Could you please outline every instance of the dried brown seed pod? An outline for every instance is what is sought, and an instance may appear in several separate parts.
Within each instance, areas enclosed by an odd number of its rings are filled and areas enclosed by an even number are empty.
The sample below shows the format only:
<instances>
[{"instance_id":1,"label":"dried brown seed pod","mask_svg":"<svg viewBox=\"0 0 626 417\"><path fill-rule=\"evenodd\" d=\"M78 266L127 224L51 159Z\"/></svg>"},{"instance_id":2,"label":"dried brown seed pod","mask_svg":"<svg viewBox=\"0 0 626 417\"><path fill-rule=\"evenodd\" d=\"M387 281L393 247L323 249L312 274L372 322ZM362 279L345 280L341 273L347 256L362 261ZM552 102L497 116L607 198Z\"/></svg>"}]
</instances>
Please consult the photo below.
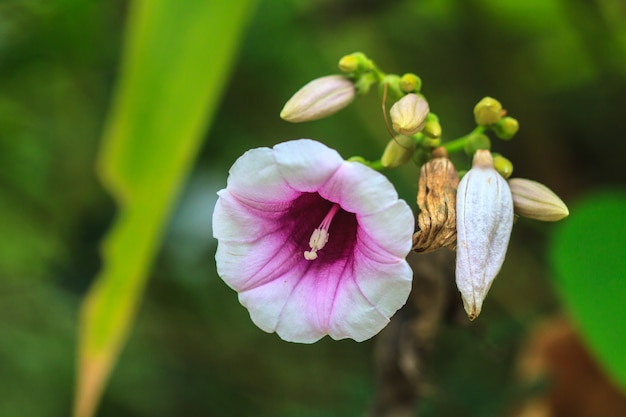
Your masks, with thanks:
<instances>
[{"instance_id":1,"label":"dried brown seed pod","mask_svg":"<svg viewBox=\"0 0 626 417\"><path fill-rule=\"evenodd\" d=\"M446 150L441 147L433 150L433 158L421 167L417 203L421 211L418 217L418 225L419 229L413 236L413 251L420 253L428 253L445 246L454 251L456 240L456 192L459 182L459 177L453 164L448 158Z\"/></svg>"}]
</instances>

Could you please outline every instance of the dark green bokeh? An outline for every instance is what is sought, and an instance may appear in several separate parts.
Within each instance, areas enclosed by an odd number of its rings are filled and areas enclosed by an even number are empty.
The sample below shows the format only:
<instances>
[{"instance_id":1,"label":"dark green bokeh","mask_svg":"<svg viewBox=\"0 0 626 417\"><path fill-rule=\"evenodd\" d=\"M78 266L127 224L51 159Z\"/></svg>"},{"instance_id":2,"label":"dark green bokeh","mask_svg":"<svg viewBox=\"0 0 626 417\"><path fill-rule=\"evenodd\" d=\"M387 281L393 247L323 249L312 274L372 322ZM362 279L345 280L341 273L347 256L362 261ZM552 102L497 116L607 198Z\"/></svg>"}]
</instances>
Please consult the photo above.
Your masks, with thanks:
<instances>
[{"instance_id":1,"label":"dark green bokeh","mask_svg":"<svg viewBox=\"0 0 626 417\"><path fill-rule=\"evenodd\" d=\"M522 125L519 134L510 142L494 141L494 150L514 161L514 175L544 182L569 203L595 187L625 184L623 122L626 91L626 18L621 1L490 0L364 1L262 1L248 30L220 110L179 205L153 273L136 328L105 393L100 416L239 415L276 416L358 416L370 402L375 387L371 355L374 342L324 341L310 346L290 344L256 329L230 289L215 274L210 219L216 191L225 185L228 167L247 149L301 137L312 137L338 149L346 157L356 154L375 160L387 141L378 96L373 92L329 119L294 126L277 118L281 107L293 92L312 78L336 72L340 56L361 49L388 72L417 72L432 110L439 115L446 140L464 134L473 127L472 106L485 95L495 96ZM95 156L117 71L126 6L123 1L95 2L64 0L55 2L6 0L0 2L0 317L0 416L66 416L72 397L77 305L99 267L97 247L115 212L111 202L94 177ZM516 224L508 258L476 324L444 328L429 372L439 389L419 406L425 416L500 416L519 392L511 371L520 341L534 323L559 308L546 262L546 238L553 226L522 220ZM389 174L404 198L414 205L418 169L409 165Z\"/></svg>"},{"instance_id":2,"label":"dark green bokeh","mask_svg":"<svg viewBox=\"0 0 626 417\"><path fill-rule=\"evenodd\" d=\"M617 190L605 189L591 194L573 206L569 222L562 224L554 235L553 240L551 257L558 280L558 289L568 310L575 318L582 331L586 341L595 348L601 364L608 371L611 378L626 389L626 365L625 358L626 335L621 331L626 303L626 258L623 253L624 249L626 225L626 190Z\"/></svg>"}]
</instances>

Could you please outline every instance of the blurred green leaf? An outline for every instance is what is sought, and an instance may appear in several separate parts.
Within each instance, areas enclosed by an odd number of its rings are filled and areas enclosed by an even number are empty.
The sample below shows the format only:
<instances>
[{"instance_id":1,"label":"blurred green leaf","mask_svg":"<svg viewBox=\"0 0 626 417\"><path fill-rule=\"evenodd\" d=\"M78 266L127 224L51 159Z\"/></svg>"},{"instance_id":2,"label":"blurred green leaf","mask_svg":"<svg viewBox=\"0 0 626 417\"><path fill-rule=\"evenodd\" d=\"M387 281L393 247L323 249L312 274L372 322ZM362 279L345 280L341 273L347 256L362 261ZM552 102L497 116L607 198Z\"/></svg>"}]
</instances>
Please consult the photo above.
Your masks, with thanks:
<instances>
[{"instance_id":1,"label":"blurred green leaf","mask_svg":"<svg viewBox=\"0 0 626 417\"><path fill-rule=\"evenodd\" d=\"M254 0L239 0L227 2L186 0L182 1L153 0L133 2L130 7L128 28L120 78L109 119L105 129L99 163L99 173L106 188L112 193L119 205L118 217L103 245L103 268L83 303L79 328L79 365L75 407L75 416L85 417L93 415L103 388L128 334L144 289L148 272L169 214L182 182L190 168L208 123L220 97L236 47Z\"/></svg>"},{"instance_id":2,"label":"blurred green leaf","mask_svg":"<svg viewBox=\"0 0 626 417\"><path fill-rule=\"evenodd\" d=\"M626 334L623 329L626 301L626 259L624 255L626 224L626 192L617 190L598 192L590 195L572 207L570 217L563 221L554 238L551 253L551 260L557 274L558 289L584 336L592 348L600 362L611 376L626 390Z\"/></svg>"}]
</instances>

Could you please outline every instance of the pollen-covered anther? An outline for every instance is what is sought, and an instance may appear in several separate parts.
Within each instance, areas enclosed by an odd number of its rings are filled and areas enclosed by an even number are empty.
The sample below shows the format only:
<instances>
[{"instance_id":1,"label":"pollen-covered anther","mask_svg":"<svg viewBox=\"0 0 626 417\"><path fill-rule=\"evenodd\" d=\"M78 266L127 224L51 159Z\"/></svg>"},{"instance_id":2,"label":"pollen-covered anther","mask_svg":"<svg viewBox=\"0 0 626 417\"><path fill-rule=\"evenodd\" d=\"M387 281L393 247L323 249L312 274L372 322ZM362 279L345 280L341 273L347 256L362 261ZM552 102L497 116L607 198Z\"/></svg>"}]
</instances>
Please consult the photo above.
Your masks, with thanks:
<instances>
[{"instance_id":1,"label":"pollen-covered anther","mask_svg":"<svg viewBox=\"0 0 626 417\"><path fill-rule=\"evenodd\" d=\"M310 251L304 251L304 258L307 260L314 260L318 258L317 251L323 249L329 239L329 234L328 230L333 219L340 207L335 203L322 221L319 227L314 230L309 241Z\"/></svg>"},{"instance_id":2,"label":"pollen-covered anther","mask_svg":"<svg viewBox=\"0 0 626 417\"><path fill-rule=\"evenodd\" d=\"M304 251L304 258L308 260L314 260L318 258L317 251L323 248L326 244L328 242L329 236L328 232L324 229L316 228L312 234L309 243L311 250L309 251Z\"/></svg>"}]
</instances>

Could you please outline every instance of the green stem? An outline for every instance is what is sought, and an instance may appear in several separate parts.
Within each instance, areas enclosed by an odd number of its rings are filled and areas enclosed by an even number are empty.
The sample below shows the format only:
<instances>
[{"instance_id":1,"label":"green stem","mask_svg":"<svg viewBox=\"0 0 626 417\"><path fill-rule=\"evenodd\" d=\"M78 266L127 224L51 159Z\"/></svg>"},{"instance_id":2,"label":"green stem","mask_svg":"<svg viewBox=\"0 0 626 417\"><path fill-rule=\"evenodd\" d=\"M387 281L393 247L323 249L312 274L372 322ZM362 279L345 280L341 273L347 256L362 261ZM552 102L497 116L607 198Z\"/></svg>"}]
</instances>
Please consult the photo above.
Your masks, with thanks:
<instances>
[{"instance_id":1,"label":"green stem","mask_svg":"<svg viewBox=\"0 0 626 417\"><path fill-rule=\"evenodd\" d=\"M386 169L382 164L381 160L379 158L379 160L368 162L367 161L366 165L375 170L380 172Z\"/></svg>"},{"instance_id":2,"label":"green stem","mask_svg":"<svg viewBox=\"0 0 626 417\"><path fill-rule=\"evenodd\" d=\"M463 150L467 139L469 135L470 134L466 135L446 143L442 144L442 145L447 151L450 154Z\"/></svg>"},{"instance_id":3,"label":"green stem","mask_svg":"<svg viewBox=\"0 0 626 417\"><path fill-rule=\"evenodd\" d=\"M377 82L380 82L385 78L386 74L385 72L381 71L375 63L373 63L373 67L371 71L372 74L374 74L377 80Z\"/></svg>"},{"instance_id":4,"label":"green stem","mask_svg":"<svg viewBox=\"0 0 626 417\"><path fill-rule=\"evenodd\" d=\"M464 150L465 143L469 137L475 134L480 134L484 133L486 128L483 126L477 126L474 130L467 134L463 136L441 145L447 150L449 154L457 152Z\"/></svg>"},{"instance_id":5,"label":"green stem","mask_svg":"<svg viewBox=\"0 0 626 417\"><path fill-rule=\"evenodd\" d=\"M347 161L356 162L360 163L375 170L380 172L386 169L382 164L381 160L380 159L375 161L368 161L363 158L359 156L354 156L349 158L348 157Z\"/></svg>"}]
</instances>

